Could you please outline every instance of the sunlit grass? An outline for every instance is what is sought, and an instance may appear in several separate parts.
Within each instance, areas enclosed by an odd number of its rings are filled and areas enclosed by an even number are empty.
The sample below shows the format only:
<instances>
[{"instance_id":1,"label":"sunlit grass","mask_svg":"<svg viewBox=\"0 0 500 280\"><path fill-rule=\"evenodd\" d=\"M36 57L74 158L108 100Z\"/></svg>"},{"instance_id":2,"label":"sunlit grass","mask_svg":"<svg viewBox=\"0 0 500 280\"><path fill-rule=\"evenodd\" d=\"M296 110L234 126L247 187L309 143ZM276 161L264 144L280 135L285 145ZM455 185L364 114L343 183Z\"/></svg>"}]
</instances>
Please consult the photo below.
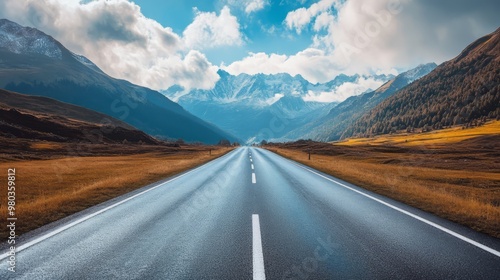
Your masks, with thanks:
<instances>
[{"instance_id":1,"label":"sunlit grass","mask_svg":"<svg viewBox=\"0 0 500 280\"><path fill-rule=\"evenodd\" d=\"M211 155L207 152L182 152L167 155L158 153L152 153L122 156L108 156L76 157L47 160L40 160L18 161L7 163L0 163L0 170L4 170L6 174L8 168L16 168L16 215L18 219L16 233L20 234L36 228L138 188L175 174L192 168L230 151L227 149L213 150ZM5 221L7 212L5 195L1 195L0 219ZM7 228L1 228L0 233L1 239L7 236ZM7 185L7 176L2 176L1 181L3 185Z\"/></svg>"},{"instance_id":2,"label":"sunlit grass","mask_svg":"<svg viewBox=\"0 0 500 280\"><path fill-rule=\"evenodd\" d=\"M410 165L390 164L383 164L379 162L374 162L369 158L365 159L358 157L332 156L313 154L310 161L306 152L296 150L271 148L284 156L365 188L443 217L500 238L500 174L493 172L482 172L463 170L455 170L420 167ZM398 158L399 154L393 154L393 158ZM404 158L405 154L400 154Z\"/></svg>"},{"instance_id":3,"label":"sunlit grass","mask_svg":"<svg viewBox=\"0 0 500 280\"><path fill-rule=\"evenodd\" d=\"M344 141L332 142L337 145L364 145L368 144L373 145L379 145L383 144L394 145L406 145L410 146L419 145L431 145L451 144L479 136L500 134L500 121L493 121L479 127L463 129L461 127L457 127L422 133L406 133L391 135L382 135L371 138L352 138Z\"/></svg>"}]
</instances>

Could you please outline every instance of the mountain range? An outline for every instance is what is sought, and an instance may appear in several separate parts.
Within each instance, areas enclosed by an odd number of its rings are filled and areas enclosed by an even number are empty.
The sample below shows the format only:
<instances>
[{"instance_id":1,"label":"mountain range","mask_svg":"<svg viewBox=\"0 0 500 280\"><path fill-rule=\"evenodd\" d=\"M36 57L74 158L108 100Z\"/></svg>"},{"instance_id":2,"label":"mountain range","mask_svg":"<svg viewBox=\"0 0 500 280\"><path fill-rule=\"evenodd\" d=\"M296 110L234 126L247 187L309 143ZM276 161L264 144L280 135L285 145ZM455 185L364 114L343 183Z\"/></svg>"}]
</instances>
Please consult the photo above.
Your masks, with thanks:
<instances>
[{"instance_id":1,"label":"mountain range","mask_svg":"<svg viewBox=\"0 0 500 280\"><path fill-rule=\"evenodd\" d=\"M74 54L52 37L36 29L28 27L24 27L3 18L0 22L0 88L28 94L49 97L57 100L91 109L118 119L153 136L165 139L176 139L181 138L187 141L199 141L207 143L216 143L223 138L236 142L237 138L206 122L194 116L158 92L147 88L135 85L127 81L112 78L99 69L94 63L82 56Z\"/></svg>"},{"instance_id":2,"label":"mountain range","mask_svg":"<svg viewBox=\"0 0 500 280\"><path fill-rule=\"evenodd\" d=\"M280 139L270 139L274 141L282 141L293 140L301 138L306 139L310 139L318 141L334 141L343 138L344 133L352 124L377 105L401 89L429 73L438 66L434 63L427 63L429 64L420 65L415 68L400 74L394 78L385 83L379 88L374 91L369 92L356 96L350 97L334 107L326 115L289 132Z\"/></svg>"},{"instance_id":3,"label":"mountain range","mask_svg":"<svg viewBox=\"0 0 500 280\"><path fill-rule=\"evenodd\" d=\"M56 141L83 138L73 128L77 125L98 128L111 121L118 130L103 141L114 142L126 141L157 144L159 139L182 139L189 142L217 143L223 139L253 143L263 140L284 141L307 139L322 141L334 141L355 136L367 136L404 131L410 132L441 128L456 125L470 125L500 116L500 29L473 42L456 57L438 66L433 63L424 64L398 75L339 75L329 82L312 84L299 75L280 74L232 75L221 69L217 72L220 78L211 90L186 90L177 85L161 92L110 77L86 57L73 53L52 37L36 29L22 26L4 19L0 21L0 88L8 90L0 92L1 99L13 101L0 103L0 124L6 129L1 137L31 137ZM382 85L377 90L363 88L364 92L350 92L352 96L344 100L342 88L355 86L369 80ZM73 133L68 139L62 134L52 133L46 128L56 129L60 123ZM43 129L29 127L30 123L38 123ZM14 92L32 95L32 99ZM328 100L318 98L326 94Z\"/></svg>"},{"instance_id":4,"label":"mountain range","mask_svg":"<svg viewBox=\"0 0 500 280\"><path fill-rule=\"evenodd\" d=\"M323 92L334 92L341 86L347 83L356 83L361 79L372 79L382 83L395 77L391 75L378 75L368 76L354 75L350 76L340 75L331 81L323 84L312 84L299 75L293 76L284 73L271 75L263 74L250 75L246 74L232 75L222 70L218 70L220 79L212 90L196 90L187 91L177 86L172 87L162 93L178 103L191 113L250 143L266 139L278 138L295 129L326 115L339 102L321 102L310 100L313 95Z\"/></svg>"},{"instance_id":5,"label":"mountain range","mask_svg":"<svg viewBox=\"0 0 500 280\"><path fill-rule=\"evenodd\" d=\"M464 49L457 57L441 64L433 71L419 80L402 89L392 96L386 99L357 121L344 132L343 137L364 136L391 133L403 130L408 131L438 129L455 125L474 125L487 119L500 119L500 28L492 33L476 40Z\"/></svg>"}]
</instances>

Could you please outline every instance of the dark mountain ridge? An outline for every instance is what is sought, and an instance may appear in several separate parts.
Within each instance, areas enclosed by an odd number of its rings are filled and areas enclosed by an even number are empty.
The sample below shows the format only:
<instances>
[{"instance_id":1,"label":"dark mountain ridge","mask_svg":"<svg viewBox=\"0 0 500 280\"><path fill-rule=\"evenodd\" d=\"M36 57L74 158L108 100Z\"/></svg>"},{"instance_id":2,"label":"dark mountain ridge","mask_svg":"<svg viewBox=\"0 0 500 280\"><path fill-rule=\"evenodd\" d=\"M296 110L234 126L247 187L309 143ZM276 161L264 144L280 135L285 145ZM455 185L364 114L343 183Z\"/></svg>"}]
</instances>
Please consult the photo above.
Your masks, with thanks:
<instances>
[{"instance_id":1,"label":"dark mountain ridge","mask_svg":"<svg viewBox=\"0 0 500 280\"><path fill-rule=\"evenodd\" d=\"M53 99L42 97L25 95L4 90L0 90L0 137L58 142L86 142L94 144L103 143L139 143L153 145L159 145L159 141L125 123L103 114L81 107L57 101Z\"/></svg>"},{"instance_id":2,"label":"dark mountain ridge","mask_svg":"<svg viewBox=\"0 0 500 280\"><path fill-rule=\"evenodd\" d=\"M192 115L180 106L156 91L108 76L89 60L71 52L56 40L40 31L33 28L23 27L7 20L0 20L0 88L6 89L27 94L43 96L91 109L121 120L151 135L162 138L173 139L181 138L187 141L199 141L207 143L216 143L223 138L233 141L237 139L214 126Z\"/></svg>"},{"instance_id":3,"label":"dark mountain ridge","mask_svg":"<svg viewBox=\"0 0 500 280\"><path fill-rule=\"evenodd\" d=\"M434 63L420 65L415 68L400 74L384 84L376 90L359 95L350 97L331 109L327 115L308 123L301 127L285 135L284 140L291 140L300 138L305 139L312 139L318 141L333 141L341 139L345 130L357 120L374 107L393 94L404 87L432 71L437 65Z\"/></svg>"},{"instance_id":4,"label":"dark mountain ridge","mask_svg":"<svg viewBox=\"0 0 500 280\"><path fill-rule=\"evenodd\" d=\"M394 132L403 130L412 131L419 129L423 130L436 129L456 125L465 125L490 119L500 119L500 114L500 29L475 41L466 48L455 58L442 64L429 74L401 90L389 98L385 100L347 129L342 136L343 138L355 136L369 136Z\"/></svg>"}]
</instances>

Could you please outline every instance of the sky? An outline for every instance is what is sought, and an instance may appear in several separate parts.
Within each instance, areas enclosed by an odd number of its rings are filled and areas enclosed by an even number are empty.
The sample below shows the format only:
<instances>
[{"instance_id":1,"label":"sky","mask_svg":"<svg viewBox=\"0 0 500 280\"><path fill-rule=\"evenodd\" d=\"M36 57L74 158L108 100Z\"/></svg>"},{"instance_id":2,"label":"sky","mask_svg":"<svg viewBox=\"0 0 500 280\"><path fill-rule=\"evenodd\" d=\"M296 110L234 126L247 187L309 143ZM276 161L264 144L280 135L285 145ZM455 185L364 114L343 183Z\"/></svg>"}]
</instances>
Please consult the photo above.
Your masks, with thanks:
<instances>
[{"instance_id":1,"label":"sky","mask_svg":"<svg viewBox=\"0 0 500 280\"><path fill-rule=\"evenodd\" d=\"M136 0L0 0L0 18L6 18L22 25L35 27L52 36L73 52L86 56L111 76L127 80L159 91L178 84L186 89L211 89L219 79L217 71L222 69L232 74L283 73L302 76L312 83L325 83L340 74L396 74L424 63L432 62L441 63L454 57L472 41L497 29L500 25L500 0L381 0L377 1L347 0Z\"/></svg>"}]
</instances>

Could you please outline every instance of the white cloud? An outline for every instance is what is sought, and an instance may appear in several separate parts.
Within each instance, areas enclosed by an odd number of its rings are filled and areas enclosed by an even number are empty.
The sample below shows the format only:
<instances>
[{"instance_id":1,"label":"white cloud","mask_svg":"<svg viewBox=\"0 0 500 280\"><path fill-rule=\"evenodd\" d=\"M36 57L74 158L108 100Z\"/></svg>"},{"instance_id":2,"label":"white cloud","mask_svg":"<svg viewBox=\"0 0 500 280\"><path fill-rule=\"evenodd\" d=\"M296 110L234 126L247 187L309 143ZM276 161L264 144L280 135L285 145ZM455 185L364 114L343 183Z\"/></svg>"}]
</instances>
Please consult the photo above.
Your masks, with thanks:
<instances>
[{"instance_id":1,"label":"white cloud","mask_svg":"<svg viewBox=\"0 0 500 280\"><path fill-rule=\"evenodd\" d=\"M368 78L360 77L355 83L349 82L343 84L338 87L333 91L329 92L314 92L309 90L307 95L303 98L305 101L328 102L341 102L350 97L359 95L369 90L374 90L381 86L385 82L381 80L377 80L373 78Z\"/></svg>"},{"instance_id":2,"label":"white cloud","mask_svg":"<svg viewBox=\"0 0 500 280\"><path fill-rule=\"evenodd\" d=\"M286 26L290 29L294 29L300 34L304 27L308 25L312 20L315 17L319 14L326 11L331 10L333 6L337 3L337 0L321 0L318 2L313 4L308 8L300 8L296 10L289 12L285 18L285 22Z\"/></svg>"},{"instance_id":3,"label":"white cloud","mask_svg":"<svg viewBox=\"0 0 500 280\"><path fill-rule=\"evenodd\" d=\"M326 82L332 79L339 74L338 67L335 61L334 61L321 50L312 48L308 48L296 54L291 56L275 54L267 54L262 52L258 53L251 53L246 57L227 66L220 66L225 70L234 75L237 75L241 73L254 74L262 73L267 74L288 73L292 75L297 75L299 74L312 83L322 82Z\"/></svg>"},{"instance_id":4,"label":"white cloud","mask_svg":"<svg viewBox=\"0 0 500 280\"><path fill-rule=\"evenodd\" d=\"M265 6L269 5L269 0L225 0L222 2L227 5L243 11L248 15L252 13L257 12L263 9L264 9Z\"/></svg>"},{"instance_id":5,"label":"white cloud","mask_svg":"<svg viewBox=\"0 0 500 280\"><path fill-rule=\"evenodd\" d=\"M240 26L236 17L231 14L229 7L225 6L224 5L218 17L215 12L204 12L196 11L196 16L193 22L188 26L186 28L183 33L184 41L188 48L203 49L221 46L237 46L243 44L242 36L239 30Z\"/></svg>"},{"instance_id":6,"label":"white cloud","mask_svg":"<svg viewBox=\"0 0 500 280\"><path fill-rule=\"evenodd\" d=\"M211 64L201 52L191 49L183 59L179 56L172 56L161 58L159 58L155 65L147 70L151 75L147 76L144 82L147 84L180 85L187 89L193 88L204 89L211 89L220 78L217 73L218 67ZM164 73L168 73L168 75L163 75ZM162 87L160 89L164 89L167 87Z\"/></svg>"},{"instance_id":7,"label":"white cloud","mask_svg":"<svg viewBox=\"0 0 500 280\"><path fill-rule=\"evenodd\" d=\"M124 0L100 0L83 3L78 0L28 0L24 1L10 0L1 0L0 5L0 18L6 18L14 21L22 25L33 26L52 36L73 52L84 55L95 63L108 74L114 77L128 80L134 83L156 89L165 89L177 83L185 88L211 88L219 78L217 74L217 68L210 63L203 54L197 51L187 51L183 38L174 32L171 28L162 26L157 22L142 15L138 6L131 2ZM219 20L227 19L229 11L222 10ZM215 33L226 32L228 29L220 29ZM229 43L223 37L221 44ZM216 39L220 35L214 35ZM220 21L219 25L225 24Z\"/></svg>"},{"instance_id":8,"label":"white cloud","mask_svg":"<svg viewBox=\"0 0 500 280\"><path fill-rule=\"evenodd\" d=\"M271 105L278 101L283 97L284 97L284 94L282 93L277 93L272 97L270 98L265 101L267 105Z\"/></svg>"},{"instance_id":9,"label":"white cloud","mask_svg":"<svg viewBox=\"0 0 500 280\"><path fill-rule=\"evenodd\" d=\"M327 12L323 12L317 16L315 20L314 26L314 30L316 31L320 31L320 30L329 26L331 22L333 22L335 18L334 17L334 16Z\"/></svg>"},{"instance_id":10,"label":"white cloud","mask_svg":"<svg viewBox=\"0 0 500 280\"><path fill-rule=\"evenodd\" d=\"M325 11L317 16L314 27L316 31L323 29L327 30L326 34L316 34L313 46L324 50L343 66L358 71L369 69L411 68L421 63L434 62L440 63L457 55L465 46L481 36L493 31L500 23L494 11L500 9L500 2L492 0L483 0L481 5L477 5L472 2L464 0L445 0L441 1L423 0L418 1L406 0L386 0L382 1L347 1L334 5L338 13L334 16L332 11Z\"/></svg>"},{"instance_id":11,"label":"white cloud","mask_svg":"<svg viewBox=\"0 0 500 280\"><path fill-rule=\"evenodd\" d=\"M248 14L261 10L262 10L267 3L263 0L250 0L246 2L245 12Z\"/></svg>"},{"instance_id":12,"label":"white cloud","mask_svg":"<svg viewBox=\"0 0 500 280\"><path fill-rule=\"evenodd\" d=\"M415 1L404 0L359 1L321 0L310 6L289 12L284 22L287 27L299 33L308 28L312 33L312 44L304 50L292 55L286 55L271 53L251 53L246 57L227 66L221 66L232 74L246 73L251 74L260 73L273 74L284 72L294 75L299 74L311 82L327 82L340 73L349 74L397 73L396 69L410 69L422 63L434 62L440 63L459 54L461 50L476 39L495 30L500 25L500 21L496 12L500 9L500 3L496 0L482 0L480 6L466 0L444 0L440 1L426 0ZM311 98L328 99L329 93L324 93ZM354 94L358 93L353 88L341 91L347 94Z\"/></svg>"},{"instance_id":13,"label":"white cloud","mask_svg":"<svg viewBox=\"0 0 500 280\"><path fill-rule=\"evenodd\" d=\"M312 83L329 81L339 74L394 73L394 69L408 69L421 63L434 62L439 63L456 55L470 42L498 28L500 21L497 14L500 7L499 0L481 0L480 4L467 0L382 0L378 1L334 0L320 0L316 3L290 12L283 23L286 27L297 32L311 31L311 45L296 54L288 55L273 53L253 53L222 68L233 74L246 73L250 74L261 73L272 74L285 72L294 75L300 74ZM177 34L171 29L143 16L138 5L126 0L99 0L91 1L71 0L0 0L0 18L6 18L24 25L33 26L53 36L71 50L87 57L112 76L157 89L164 89L176 83L186 88L211 88L218 78L215 67L198 51L221 46L239 46L245 42L238 20L225 5L219 13L198 11L193 22L182 34ZM229 6L242 12L253 13L269 4L269 0L222 0ZM275 30L272 26L268 32Z\"/></svg>"}]
</instances>

